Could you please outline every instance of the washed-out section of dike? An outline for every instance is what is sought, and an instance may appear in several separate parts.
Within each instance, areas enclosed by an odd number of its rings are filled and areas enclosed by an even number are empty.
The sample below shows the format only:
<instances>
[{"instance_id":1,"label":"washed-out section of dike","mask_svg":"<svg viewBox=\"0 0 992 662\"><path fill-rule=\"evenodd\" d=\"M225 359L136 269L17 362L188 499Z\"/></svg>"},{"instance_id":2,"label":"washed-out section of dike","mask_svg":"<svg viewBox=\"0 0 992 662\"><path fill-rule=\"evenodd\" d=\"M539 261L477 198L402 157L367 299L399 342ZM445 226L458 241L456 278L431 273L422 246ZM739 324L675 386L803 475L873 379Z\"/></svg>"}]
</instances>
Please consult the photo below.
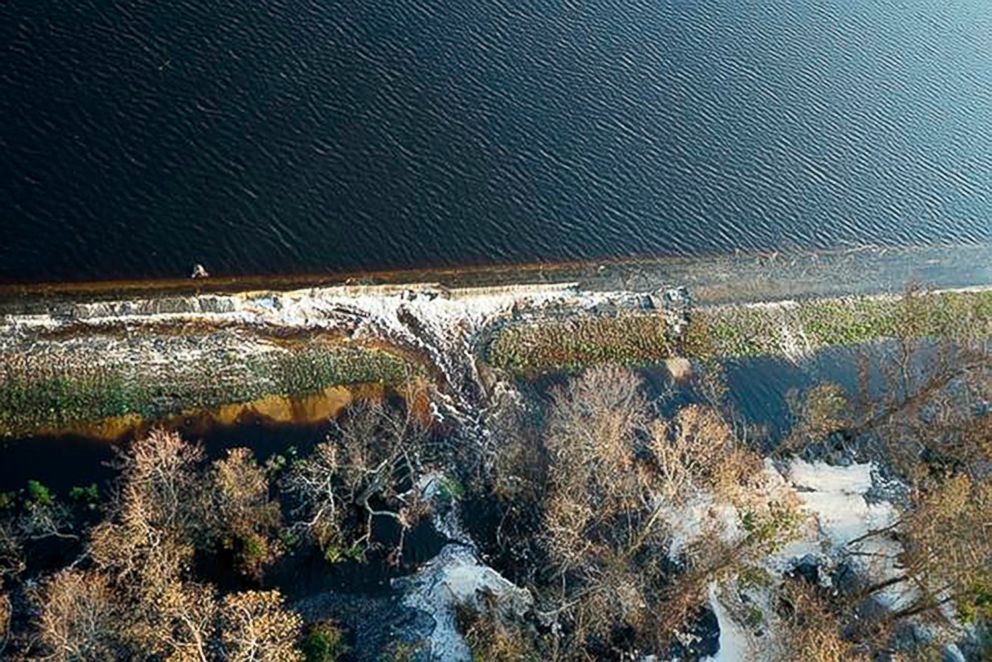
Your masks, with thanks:
<instances>
[{"instance_id":1,"label":"washed-out section of dike","mask_svg":"<svg viewBox=\"0 0 992 662\"><path fill-rule=\"evenodd\" d=\"M246 408L278 420L331 416L361 390L399 387L413 380L436 384L443 408L456 415L475 409L498 375L529 376L549 371L572 370L603 361L645 365L677 358L699 359L770 354L797 356L829 346L857 344L905 333L951 337L992 336L992 246L971 246L645 260L427 272L274 280L268 288L250 281L51 285L0 290L0 436L75 431L110 437L136 422L213 409L222 419ZM914 283L928 290L908 297L899 294Z\"/></svg>"}]
</instances>

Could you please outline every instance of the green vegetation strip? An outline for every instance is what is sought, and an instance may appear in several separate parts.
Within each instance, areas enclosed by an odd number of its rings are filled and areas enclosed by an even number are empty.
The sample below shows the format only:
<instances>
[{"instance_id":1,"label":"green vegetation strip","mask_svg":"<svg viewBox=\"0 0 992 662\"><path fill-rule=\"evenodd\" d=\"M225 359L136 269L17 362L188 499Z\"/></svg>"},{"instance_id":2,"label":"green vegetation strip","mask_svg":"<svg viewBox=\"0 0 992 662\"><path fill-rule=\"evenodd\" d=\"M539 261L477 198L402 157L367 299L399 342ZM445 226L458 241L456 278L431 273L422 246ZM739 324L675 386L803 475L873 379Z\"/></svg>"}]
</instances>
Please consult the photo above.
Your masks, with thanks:
<instances>
[{"instance_id":1,"label":"green vegetation strip","mask_svg":"<svg viewBox=\"0 0 992 662\"><path fill-rule=\"evenodd\" d=\"M416 370L408 361L380 350L354 347L321 346L299 349L288 353L274 352L242 358L232 351L219 360L206 363L182 363L154 372L144 365L115 365L111 366L57 365L43 358L0 367L0 436L26 435L41 429L61 429L118 416L137 415L144 417L168 416L195 409L207 409L226 404L247 402L272 395L301 396L333 386L366 383L398 384Z\"/></svg>"},{"instance_id":2,"label":"green vegetation strip","mask_svg":"<svg viewBox=\"0 0 992 662\"><path fill-rule=\"evenodd\" d=\"M502 328L491 342L487 357L491 365L523 376L556 371L575 371L594 363L615 362L633 366L657 363L673 355L695 358L746 357L800 353L832 346L854 345L893 337L989 338L992 334L992 291L915 293L899 297L859 297L813 300L790 304L726 306L694 310L687 329L678 342L667 342L664 318L659 314L634 314L519 323Z\"/></svg>"},{"instance_id":3,"label":"green vegetation strip","mask_svg":"<svg viewBox=\"0 0 992 662\"><path fill-rule=\"evenodd\" d=\"M497 334L490 345L488 359L492 365L521 374L555 371L571 371L578 370L589 364L610 362L634 365L656 362L665 358L673 353L666 338L666 322L661 314L632 314L613 317L598 317L588 316L542 321L508 326Z\"/></svg>"}]
</instances>

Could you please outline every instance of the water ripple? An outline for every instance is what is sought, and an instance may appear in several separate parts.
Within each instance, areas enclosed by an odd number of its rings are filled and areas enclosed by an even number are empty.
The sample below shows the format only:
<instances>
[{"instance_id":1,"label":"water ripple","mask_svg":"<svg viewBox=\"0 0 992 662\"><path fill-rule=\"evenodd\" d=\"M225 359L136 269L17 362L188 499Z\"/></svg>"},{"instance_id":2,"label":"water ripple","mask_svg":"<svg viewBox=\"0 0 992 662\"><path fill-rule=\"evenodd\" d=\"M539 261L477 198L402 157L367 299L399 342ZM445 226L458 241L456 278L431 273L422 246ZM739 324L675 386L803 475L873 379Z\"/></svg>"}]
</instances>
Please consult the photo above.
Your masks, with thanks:
<instances>
[{"instance_id":1,"label":"water ripple","mask_svg":"<svg viewBox=\"0 0 992 662\"><path fill-rule=\"evenodd\" d=\"M583 3L537 0L431 4L422 0L133 3L126 0L77 0L68 4L11 0L0 23L0 154L0 280L65 279L178 275L199 261L216 273L283 272L559 259L652 253L672 254L868 244L992 241L992 5L982 0L914 3L781 0L743 5L732 1L599 0Z\"/></svg>"}]
</instances>

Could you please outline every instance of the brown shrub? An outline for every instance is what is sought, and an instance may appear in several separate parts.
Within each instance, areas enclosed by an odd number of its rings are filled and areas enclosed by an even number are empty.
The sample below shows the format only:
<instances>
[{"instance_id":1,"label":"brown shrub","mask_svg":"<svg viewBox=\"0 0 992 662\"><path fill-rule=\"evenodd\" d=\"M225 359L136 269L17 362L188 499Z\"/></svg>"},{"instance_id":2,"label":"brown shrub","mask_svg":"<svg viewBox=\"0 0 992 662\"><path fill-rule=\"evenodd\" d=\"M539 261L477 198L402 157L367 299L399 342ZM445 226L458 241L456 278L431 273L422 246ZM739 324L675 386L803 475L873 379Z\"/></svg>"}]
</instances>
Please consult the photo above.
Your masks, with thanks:
<instances>
[{"instance_id":1,"label":"brown shrub","mask_svg":"<svg viewBox=\"0 0 992 662\"><path fill-rule=\"evenodd\" d=\"M236 549L239 568L242 573L257 578L261 577L263 566L277 558L281 551L276 536L281 524L281 514L278 502L269 499L269 483L264 471L255 460L251 451L245 448L236 448L228 451L227 457L214 463L211 471L214 523L217 535L224 546Z\"/></svg>"},{"instance_id":2,"label":"brown shrub","mask_svg":"<svg viewBox=\"0 0 992 662\"><path fill-rule=\"evenodd\" d=\"M788 581L781 587L779 598L783 605L783 611L774 645L770 652L770 659L776 662L791 662L795 660L807 660L811 662L867 662L870 658L841 636L842 626L836 615L818 594L816 588L799 581Z\"/></svg>"},{"instance_id":3,"label":"brown shrub","mask_svg":"<svg viewBox=\"0 0 992 662\"><path fill-rule=\"evenodd\" d=\"M456 606L456 620L458 628L465 640L472 654L473 660L484 660L488 662L516 662L535 661L540 659L533 633L524 630L522 626L507 623L496 614L494 610L485 606L481 608L465 603Z\"/></svg>"}]
</instances>

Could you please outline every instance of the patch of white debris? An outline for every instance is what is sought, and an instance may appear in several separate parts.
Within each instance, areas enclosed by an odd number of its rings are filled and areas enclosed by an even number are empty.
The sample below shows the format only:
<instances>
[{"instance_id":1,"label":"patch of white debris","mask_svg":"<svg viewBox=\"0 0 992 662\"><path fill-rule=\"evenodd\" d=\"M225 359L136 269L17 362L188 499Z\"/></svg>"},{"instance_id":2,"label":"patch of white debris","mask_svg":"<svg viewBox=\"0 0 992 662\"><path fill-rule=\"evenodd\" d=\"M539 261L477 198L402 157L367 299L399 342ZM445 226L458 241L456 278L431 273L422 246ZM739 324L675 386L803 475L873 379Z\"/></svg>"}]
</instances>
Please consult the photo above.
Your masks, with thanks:
<instances>
[{"instance_id":1,"label":"patch of white debris","mask_svg":"<svg viewBox=\"0 0 992 662\"><path fill-rule=\"evenodd\" d=\"M897 558L902 549L898 542L886 534L868 535L886 529L897 521L899 513L889 501L869 501L867 495L877 480L877 469L874 463L852 464L848 466L835 466L820 462L810 463L796 458L789 466L788 479L816 526L815 530L789 545L768 562L771 567L808 555L813 555L827 568L833 567L842 556L857 573L871 583L877 583L898 576ZM890 608L897 608L912 597L912 587L896 584L880 592L877 599Z\"/></svg>"},{"instance_id":2,"label":"patch of white debris","mask_svg":"<svg viewBox=\"0 0 992 662\"><path fill-rule=\"evenodd\" d=\"M731 543L743 539L744 533L740 526L740 517L737 508L728 503L717 503L709 493L700 493L681 505L664 506L660 516L667 524L670 537L669 548L669 556L674 559L678 558L689 545L705 536L713 535L725 542Z\"/></svg>"},{"instance_id":3,"label":"patch of white debris","mask_svg":"<svg viewBox=\"0 0 992 662\"><path fill-rule=\"evenodd\" d=\"M900 513L890 502L872 499L868 496L879 483L877 467L872 463L839 466L793 459L781 474L766 460L765 498L779 500L789 495L798 500L807 516L794 539L782 548L761 560L760 565L773 577L780 577L803 559L814 559L821 569L820 580L826 587L830 585L830 573L843 561L869 583L875 584L899 575L897 560L902 545L882 531L897 522ZM717 618L720 629L720 651L713 660L759 660L763 657L750 642L749 631L738 622L721 592L739 591L734 579L721 586L710 585L709 604ZM711 504L689 503L673 536L673 549L680 549L713 526L712 520L731 521L732 512L722 512ZM909 585L895 584L878 593L879 602L891 609L898 609L913 599L915 590ZM765 612L767 625L773 625L776 619L770 612L770 588L748 588L749 603ZM769 641L774 640L775 632L765 634ZM733 531L732 527L722 524L725 531Z\"/></svg>"},{"instance_id":4,"label":"patch of white debris","mask_svg":"<svg viewBox=\"0 0 992 662\"><path fill-rule=\"evenodd\" d=\"M491 568L480 563L472 550L457 544L450 544L413 576L394 581L395 585L404 588L403 604L424 614L430 619L429 632L423 633L432 660L459 662L472 660L471 652L457 628L456 606L465 603L480 606L479 600L485 595L501 613L518 617L531 608L534 600L528 590L518 587Z\"/></svg>"},{"instance_id":5,"label":"patch of white debris","mask_svg":"<svg viewBox=\"0 0 992 662\"><path fill-rule=\"evenodd\" d=\"M760 480L750 487L748 492L737 505L715 499L709 492L699 491L684 502L663 505L660 514L668 529L669 535L669 556L674 560L693 543L707 536L713 536L726 543L738 543L747 536L743 526L742 509L760 512L773 503L785 503L795 499L795 491L776 469L771 460L766 460Z\"/></svg>"},{"instance_id":6,"label":"patch of white debris","mask_svg":"<svg viewBox=\"0 0 992 662\"><path fill-rule=\"evenodd\" d=\"M487 316L518 304L538 305L549 300L558 299L574 303L587 296L598 301L623 293L578 294L576 283L560 283L460 290L448 290L437 284L424 283L404 286L341 286L282 291L249 291L226 295L170 296L142 299L77 303L66 305L51 313L0 315L0 327L10 331L19 327L53 329L69 322L94 326L124 323L173 323L193 320L221 324L270 325L288 328L319 328L336 325L340 320L356 314L367 317L393 318L400 308L415 310L443 323L459 320L479 321Z\"/></svg>"},{"instance_id":7,"label":"patch of white debris","mask_svg":"<svg viewBox=\"0 0 992 662\"><path fill-rule=\"evenodd\" d=\"M719 593L719 588L716 583L710 583L709 588L709 604L716 617L720 631L719 642L719 649L715 656L706 659L712 662L740 662L756 659L754 653L752 642L749 633L736 622L722 602Z\"/></svg>"}]
</instances>

